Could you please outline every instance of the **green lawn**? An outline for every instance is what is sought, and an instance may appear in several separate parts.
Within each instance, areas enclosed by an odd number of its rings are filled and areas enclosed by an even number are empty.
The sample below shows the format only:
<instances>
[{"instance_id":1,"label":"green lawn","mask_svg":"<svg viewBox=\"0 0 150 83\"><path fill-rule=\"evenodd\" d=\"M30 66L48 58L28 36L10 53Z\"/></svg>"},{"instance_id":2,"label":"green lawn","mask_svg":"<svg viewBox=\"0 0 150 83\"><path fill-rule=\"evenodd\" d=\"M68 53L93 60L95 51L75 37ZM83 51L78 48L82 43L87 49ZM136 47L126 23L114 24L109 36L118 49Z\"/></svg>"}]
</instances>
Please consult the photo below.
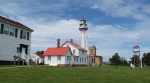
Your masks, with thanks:
<instances>
[{"instance_id":1,"label":"green lawn","mask_svg":"<svg viewBox=\"0 0 150 83\"><path fill-rule=\"evenodd\" d=\"M0 83L150 83L150 68L138 69L131 70L130 68L126 67L117 67L111 66L93 67L83 67L65 68L58 68L43 66L35 66L31 67L25 67L2 69L0 69Z\"/></svg>"}]
</instances>

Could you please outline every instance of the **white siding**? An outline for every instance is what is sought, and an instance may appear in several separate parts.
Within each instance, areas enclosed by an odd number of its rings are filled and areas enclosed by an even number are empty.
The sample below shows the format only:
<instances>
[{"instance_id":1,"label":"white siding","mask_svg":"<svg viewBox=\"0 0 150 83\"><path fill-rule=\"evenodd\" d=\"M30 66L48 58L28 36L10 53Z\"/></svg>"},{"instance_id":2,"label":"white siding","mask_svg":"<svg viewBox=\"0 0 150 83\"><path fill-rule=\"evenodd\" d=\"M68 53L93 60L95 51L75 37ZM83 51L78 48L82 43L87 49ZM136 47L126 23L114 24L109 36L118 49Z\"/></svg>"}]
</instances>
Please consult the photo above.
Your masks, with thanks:
<instances>
[{"instance_id":1,"label":"white siding","mask_svg":"<svg viewBox=\"0 0 150 83\"><path fill-rule=\"evenodd\" d=\"M59 64L74 64L78 65L82 64L83 65L87 65L88 63L88 57L87 53L84 53L80 50L74 46L69 43L65 43L67 44L63 45L63 47L68 47L69 46L71 50L71 52L74 54L72 55L70 53L67 55L71 55L70 57L71 61L70 62L67 58L67 56L63 56L63 61L61 58L61 62L58 61L57 56L52 56L51 59L50 63L48 59L44 59L48 61L45 61L45 64L48 64L52 66L57 66ZM79 60L74 60L73 56L74 58L74 56L79 58L77 59Z\"/></svg>"},{"instance_id":2,"label":"white siding","mask_svg":"<svg viewBox=\"0 0 150 83\"><path fill-rule=\"evenodd\" d=\"M49 64L48 56L45 56L44 59L44 64Z\"/></svg>"},{"instance_id":3,"label":"white siding","mask_svg":"<svg viewBox=\"0 0 150 83\"><path fill-rule=\"evenodd\" d=\"M67 44L63 45L63 47L68 47L69 46L71 50L71 52L72 52L74 56L79 56L79 52L78 48L75 47L69 43L65 43Z\"/></svg>"},{"instance_id":4,"label":"white siding","mask_svg":"<svg viewBox=\"0 0 150 83\"><path fill-rule=\"evenodd\" d=\"M31 53L31 58L33 61L34 62L37 64L43 63L42 62L42 58L38 56L38 55L33 53L32 55Z\"/></svg>"},{"instance_id":5,"label":"white siding","mask_svg":"<svg viewBox=\"0 0 150 83\"><path fill-rule=\"evenodd\" d=\"M67 44L63 45L63 47L68 47L69 46L71 50L71 51L73 54L73 56L78 56L78 60L76 60L75 59L75 62L73 58L72 61L74 64L88 64L88 57L87 53L82 53L80 50L69 43L65 43ZM86 60L85 61L85 59L86 59ZM67 61L67 63L68 63L68 62Z\"/></svg>"},{"instance_id":6,"label":"white siding","mask_svg":"<svg viewBox=\"0 0 150 83\"><path fill-rule=\"evenodd\" d=\"M18 30L18 37L16 38L15 36L13 37L9 35L4 34L0 34L0 60L13 61L14 60L13 56L17 55L17 45L22 44L28 45L29 46L28 49L28 53L29 53L27 56L31 57L29 55L30 55L31 45L31 40L21 39L20 38L20 30L22 29L17 28ZM11 27L15 28L17 27L11 26L9 24L10 29ZM6 23L4 28L8 26ZM31 32L29 31L27 32L30 32L30 39L31 37ZM1 22L0 25L2 24ZM26 31L28 30L23 30Z\"/></svg>"},{"instance_id":7,"label":"white siding","mask_svg":"<svg viewBox=\"0 0 150 83\"><path fill-rule=\"evenodd\" d=\"M44 64L47 64L51 66L58 66L60 64L66 64L65 61L66 63L65 59L65 56L60 56L60 58L62 59L58 60L58 56L45 56L44 59ZM51 59L49 58L47 57L51 57Z\"/></svg>"}]
</instances>

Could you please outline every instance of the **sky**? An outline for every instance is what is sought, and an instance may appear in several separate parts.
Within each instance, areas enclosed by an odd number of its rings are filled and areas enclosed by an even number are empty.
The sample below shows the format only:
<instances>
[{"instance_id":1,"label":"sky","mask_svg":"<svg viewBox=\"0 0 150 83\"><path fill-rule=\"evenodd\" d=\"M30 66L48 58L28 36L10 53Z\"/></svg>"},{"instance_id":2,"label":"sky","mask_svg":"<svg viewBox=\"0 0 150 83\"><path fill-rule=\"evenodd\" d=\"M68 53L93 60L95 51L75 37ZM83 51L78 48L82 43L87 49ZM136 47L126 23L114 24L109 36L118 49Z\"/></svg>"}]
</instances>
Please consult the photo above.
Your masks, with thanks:
<instances>
[{"instance_id":1,"label":"sky","mask_svg":"<svg viewBox=\"0 0 150 83\"><path fill-rule=\"evenodd\" d=\"M133 46L137 44L139 44L141 48L142 52L150 52L150 0L0 0L0 15L3 16L16 20L35 30L32 34L32 51L34 52L40 50L44 50L49 47L55 47L56 45L56 39L60 37L63 43L66 40L73 39L77 42L81 41L80 40L79 23L80 19L84 16L88 21L88 28L89 28L87 32L88 38L88 46L96 45L97 49L97 54L103 56L104 60L108 60L115 52L119 53L121 57L128 59L133 55L132 50Z\"/></svg>"}]
</instances>

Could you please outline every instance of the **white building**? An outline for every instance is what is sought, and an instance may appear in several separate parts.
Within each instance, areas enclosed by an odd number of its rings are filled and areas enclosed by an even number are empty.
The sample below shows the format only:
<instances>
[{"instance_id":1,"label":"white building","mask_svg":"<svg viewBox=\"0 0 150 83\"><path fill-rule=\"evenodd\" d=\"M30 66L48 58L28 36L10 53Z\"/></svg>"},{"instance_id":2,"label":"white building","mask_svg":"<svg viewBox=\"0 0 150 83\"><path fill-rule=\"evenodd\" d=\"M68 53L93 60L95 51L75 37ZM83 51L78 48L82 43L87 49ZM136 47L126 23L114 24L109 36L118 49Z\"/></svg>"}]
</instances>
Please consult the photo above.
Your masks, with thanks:
<instances>
[{"instance_id":1,"label":"white building","mask_svg":"<svg viewBox=\"0 0 150 83\"><path fill-rule=\"evenodd\" d=\"M31 60L36 64L42 64L43 60L42 58L35 53L32 53L31 56Z\"/></svg>"},{"instance_id":2,"label":"white building","mask_svg":"<svg viewBox=\"0 0 150 83\"><path fill-rule=\"evenodd\" d=\"M88 59L87 50L83 48L79 45L77 43L73 42L73 40L69 41L65 41L67 42L63 43L61 47L69 47L70 48L73 55L73 61L72 59L73 65L87 65L88 63Z\"/></svg>"},{"instance_id":3,"label":"white building","mask_svg":"<svg viewBox=\"0 0 150 83\"><path fill-rule=\"evenodd\" d=\"M16 59L20 59L26 61L26 62L29 61L30 57L31 43L31 32L33 32L33 30L24 25L20 23L9 19L5 17L0 16L0 63L7 63L7 64L12 62L16 60Z\"/></svg>"},{"instance_id":4,"label":"white building","mask_svg":"<svg viewBox=\"0 0 150 83\"><path fill-rule=\"evenodd\" d=\"M46 64L50 66L61 66L68 65L72 65L72 54L69 48L65 48L59 47L61 48L48 48L46 51L45 50L43 55L44 59L44 64Z\"/></svg>"},{"instance_id":5,"label":"white building","mask_svg":"<svg viewBox=\"0 0 150 83\"><path fill-rule=\"evenodd\" d=\"M63 64L65 65L69 64L74 65L88 65L89 63L88 49L87 42L86 32L88 29L87 24L85 19L81 19L80 22L81 22L80 25L79 30L81 33L80 45L74 42L72 41L74 40L67 41L61 44L60 39L57 40L57 48L48 48L47 51L44 52L44 63L47 64L51 65L56 66L59 64ZM60 54L63 53L59 50L62 48L69 48L70 50L69 55L64 55ZM55 49L56 52L51 52L52 49ZM46 54L46 52L51 53L53 54ZM68 56L70 57L69 61L68 58L65 57L69 57ZM60 59L61 57L61 61Z\"/></svg>"}]
</instances>

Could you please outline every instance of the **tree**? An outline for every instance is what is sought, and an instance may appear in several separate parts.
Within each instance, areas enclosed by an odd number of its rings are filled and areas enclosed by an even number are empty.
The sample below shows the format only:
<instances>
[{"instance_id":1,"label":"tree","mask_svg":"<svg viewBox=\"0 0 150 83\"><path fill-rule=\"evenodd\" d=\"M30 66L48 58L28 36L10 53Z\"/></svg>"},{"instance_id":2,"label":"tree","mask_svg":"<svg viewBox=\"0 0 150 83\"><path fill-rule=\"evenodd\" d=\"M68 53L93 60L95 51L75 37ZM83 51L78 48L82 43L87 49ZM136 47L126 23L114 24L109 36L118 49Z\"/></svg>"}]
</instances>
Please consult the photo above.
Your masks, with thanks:
<instances>
[{"instance_id":1,"label":"tree","mask_svg":"<svg viewBox=\"0 0 150 83\"><path fill-rule=\"evenodd\" d=\"M143 62L145 65L149 65L150 67L150 53L145 53L144 52L143 56L142 60L143 58Z\"/></svg>"},{"instance_id":2,"label":"tree","mask_svg":"<svg viewBox=\"0 0 150 83\"><path fill-rule=\"evenodd\" d=\"M136 55L133 55L133 57L131 57L131 61L135 66L139 66L140 64L140 56Z\"/></svg>"},{"instance_id":3,"label":"tree","mask_svg":"<svg viewBox=\"0 0 150 83\"><path fill-rule=\"evenodd\" d=\"M39 57L43 57L42 56L44 52L45 51L37 51L36 53Z\"/></svg>"},{"instance_id":4,"label":"tree","mask_svg":"<svg viewBox=\"0 0 150 83\"><path fill-rule=\"evenodd\" d=\"M36 54L37 55L42 59L42 62L39 64L43 64L44 63L43 56L44 51L37 51Z\"/></svg>"},{"instance_id":5,"label":"tree","mask_svg":"<svg viewBox=\"0 0 150 83\"><path fill-rule=\"evenodd\" d=\"M124 58L119 56L119 53L115 53L109 60L112 65L128 65L128 61Z\"/></svg>"},{"instance_id":6,"label":"tree","mask_svg":"<svg viewBox=\"0 0 150 83\"><path fill-rule=\"evenodd\" d=\"M121 59L118 53L115 53L109 60L112 65L120 65L121 63Z\"/></svg>"}]
</instances>

